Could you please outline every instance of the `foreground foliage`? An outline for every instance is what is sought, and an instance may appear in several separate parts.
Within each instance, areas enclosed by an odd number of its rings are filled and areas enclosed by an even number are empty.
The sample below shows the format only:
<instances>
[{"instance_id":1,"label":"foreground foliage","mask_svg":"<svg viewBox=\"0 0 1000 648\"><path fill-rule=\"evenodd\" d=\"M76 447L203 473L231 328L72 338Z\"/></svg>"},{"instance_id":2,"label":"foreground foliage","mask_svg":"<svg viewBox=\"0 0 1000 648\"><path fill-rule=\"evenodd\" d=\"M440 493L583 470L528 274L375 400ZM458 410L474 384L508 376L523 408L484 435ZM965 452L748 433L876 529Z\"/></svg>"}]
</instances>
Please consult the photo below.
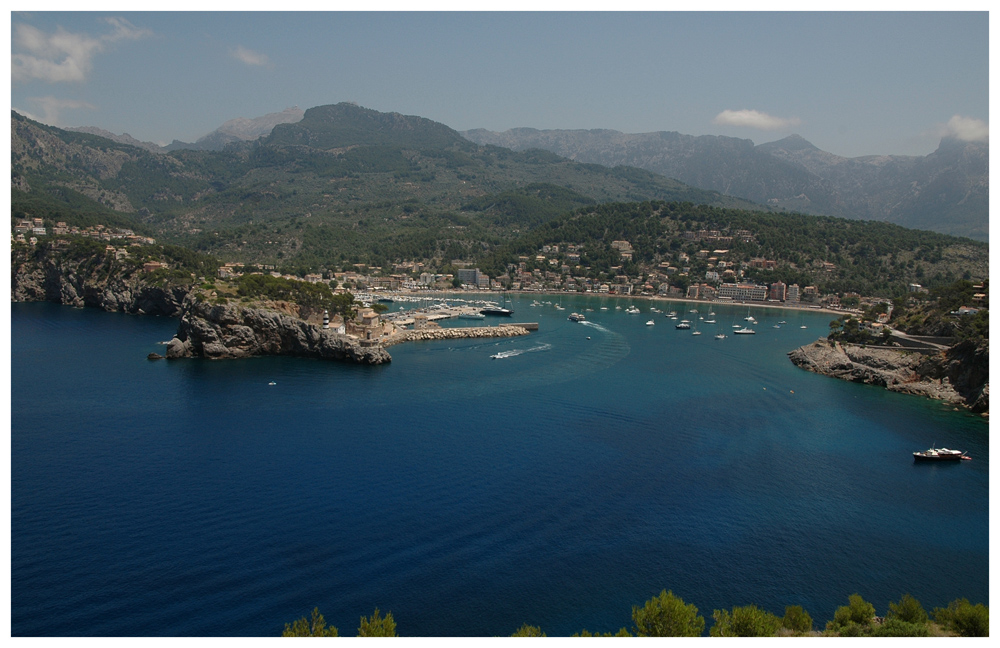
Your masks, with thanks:
<instances>
[{"instance_id":1,"label":"foreground foliage","mask_svg":"<svg viewBox=\"0 0 1000 648\"><path fill-rule=\"evenodd\" d=\"M945 608L934 608L934 623L916 598L907 593L898 601L890 602L884 618L877 617L875 607L856 593L848 596L848 604L836 609L822 636L872 637L989 636L988 606L980 604L973 605L965 598L953 601ZM704 635L705 621L694 604L688 604L667 589L640 606L632 606L632 633L623 627L615 633L593 633L584 629L573 637L695 637ZM713 612L714 623L708 634L714 637L758 637L815 635L812 618L800 605L787 606L783 618L752 604ZM336 627L328 626L317 607L313 609L311 620L302 618L285 626L283 636L338 636ZM362 617L357 637L396 637L396 625L391 612L382 617L377 607L371 617ZM546 637L541 627L524 623L510 635L516 637Z\"/></svg>"},{"instance_id":2,"label":"foreground foliage","mask_svg":"<svg viewBox=\"0 0 1000 648\"><path fill-rule=\"evenodd\" d=\"M722 610L715 610L713 614L714 624L710 630L710 636L721 637L764 637L775 636L781 624L781 620L773 614L754 605L750 605L742 607L734 607L732 611Z\"/></svg>"},{"instance_id":3,"label":"foreground foliage","mask_svg":"<svg viewBox=\"0 0 1000 648\"><path fill-rule=\"evenodd\" d=\"M988 607L981 604L971 605L967 599L963 598L951 602L947 608L934 608L933 613L936 622L958 635L970 637L989 636L989 616Z\"/></svg>"},{"instance_id":4,"label":"foreground foliage","mask_svg":"<svg viewBox=\"0 0 1000 648\"><path fill-rule=\"evenodd\" d=\"M683 599L674 595L671 591L663 590L660 595L646 602L642 608L633 606L632 617L636 636L662 637L679 636L699 636L703 633L705 625L704 617L698 615L698 608L692 604L685 604Z\"/></svg>"}]
</instances>

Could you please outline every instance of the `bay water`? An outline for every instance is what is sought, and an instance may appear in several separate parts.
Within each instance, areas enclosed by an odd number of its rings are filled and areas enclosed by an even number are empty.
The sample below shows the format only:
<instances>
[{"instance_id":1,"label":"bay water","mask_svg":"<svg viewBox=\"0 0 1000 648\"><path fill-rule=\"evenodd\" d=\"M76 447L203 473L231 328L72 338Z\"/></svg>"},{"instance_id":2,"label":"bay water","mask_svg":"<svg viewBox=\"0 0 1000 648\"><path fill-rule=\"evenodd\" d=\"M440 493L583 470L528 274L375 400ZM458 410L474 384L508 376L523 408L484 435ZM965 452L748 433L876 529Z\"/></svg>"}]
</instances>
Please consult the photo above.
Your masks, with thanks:
<instances>
[{"instance_id":1,"label":"bay water","mask_svg":"<svg viewBox=\"0 0 1000 648\"><path fill-rule=\"evenodd\" d=\"M961 597L988 604L988 425L976 417L936 402L808 373L791 365L785 353L826 334L831 314L755 308L756 336L732 335L748 308L714 304L716 324L705 324L709 306L593 297L520 297L514 298L515 321L540 323L528 337L411 343L390 347L393 363L375 368L297 358L147 361L175 331L178 321L42 304L12 304L11 347L11 633L16 636L272 636L316 606L343 635L354 636L360 615L391 611L403 636L503 636L528 622L551 636L631 627L631 609L667 588L698 608L710 627L712 610L754 603L781 616L786 605L802 605L820 626L856 591L881 613L907 592L929 609ZM947 465L914 464L911 453L934 445L966 450L974 459ZM678 311L703 333L697 337L649 307ZM587 324L567 321L569 311L585 312Z\"/></svg>"}]
</instances>

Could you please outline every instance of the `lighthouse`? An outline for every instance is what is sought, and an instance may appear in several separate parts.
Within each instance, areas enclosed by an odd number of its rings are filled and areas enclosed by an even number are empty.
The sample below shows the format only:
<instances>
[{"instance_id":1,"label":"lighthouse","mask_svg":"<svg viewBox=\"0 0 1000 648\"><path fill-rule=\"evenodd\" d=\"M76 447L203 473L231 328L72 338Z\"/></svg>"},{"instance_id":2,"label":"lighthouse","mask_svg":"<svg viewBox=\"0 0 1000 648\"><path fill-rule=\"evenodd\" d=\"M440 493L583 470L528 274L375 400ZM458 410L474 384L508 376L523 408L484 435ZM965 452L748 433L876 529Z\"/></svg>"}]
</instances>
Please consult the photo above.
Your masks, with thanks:
<instances>
[{"instance_id":1,"label":"lighthouse","mask_svg":"<svg viewBox=\"0 0 1000 648\"><path fill-rule=\"evenodd\" d=\"M329 315L328 310L324 309L323 322L323 329L329 329Z\"/></svg>"}]
</instances>

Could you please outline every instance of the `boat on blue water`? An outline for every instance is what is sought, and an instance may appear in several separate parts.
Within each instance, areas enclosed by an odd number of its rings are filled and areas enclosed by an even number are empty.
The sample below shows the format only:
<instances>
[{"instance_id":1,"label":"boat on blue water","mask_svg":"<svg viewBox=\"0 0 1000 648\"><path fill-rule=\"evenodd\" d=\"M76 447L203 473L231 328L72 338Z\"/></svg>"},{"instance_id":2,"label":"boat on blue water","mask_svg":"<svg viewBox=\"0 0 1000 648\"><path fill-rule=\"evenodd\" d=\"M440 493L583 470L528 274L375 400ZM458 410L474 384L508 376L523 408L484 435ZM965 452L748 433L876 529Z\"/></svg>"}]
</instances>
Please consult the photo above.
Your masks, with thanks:
<instances>
[{"instance_id":1,"label":"boat on blue water","mask_svg":"<svg viewBox=\"0 0 1000 648\"><path fill-rule=\"evenodd\" d=\"M489 316L504 316L508 317L512 316L514 311L505 307L507 300L506 293L503 298L503 302L501 305L493 304L486 306L479 311L482 315Z\"/></svg>"},{"instance_id":2,"label":"boat on blue water","mask_svg":"<svg viewBox=\"0 0 1000 648\"><path fill-rule=\"evenodd\" d=\"M966 456L963 451L953 450L946 448L936 448L932 446L930 449L923 451L913 453L914 461L948 461L971 460L971 457Z\"/></svg>"},{"instance_id":3,"label":"boat on blue water","mask_svg":"<svg viewBox=\"0 0 1000 648\"><path fill-rule=\"evenodd\" d=\"M567 319L574 322L581 322L586 321L586 317L582 314L574 312L569 315Z\"/></svg>"}]
</instances>

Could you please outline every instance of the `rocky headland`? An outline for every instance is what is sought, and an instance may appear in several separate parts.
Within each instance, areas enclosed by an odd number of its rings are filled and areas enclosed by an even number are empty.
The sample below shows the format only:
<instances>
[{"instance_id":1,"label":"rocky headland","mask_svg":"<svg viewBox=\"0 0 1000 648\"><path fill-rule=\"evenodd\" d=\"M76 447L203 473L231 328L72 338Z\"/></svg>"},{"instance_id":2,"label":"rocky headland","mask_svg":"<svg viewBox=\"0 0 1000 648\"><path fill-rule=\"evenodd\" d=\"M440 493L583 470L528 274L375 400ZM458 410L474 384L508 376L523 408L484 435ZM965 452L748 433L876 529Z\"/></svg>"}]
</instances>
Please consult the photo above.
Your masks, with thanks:
<instances>
[{"instance_id":1,"label":"rocky headland","mask_svg":"<svg viewBox=\"0 0 1000 648\"><path fill-rule=\"evenodd\" d=\"M988 342L979 343L963 342L942 351L929 355L890 348L843 344L823 338L788 353L789 358L798 367L825 375L854 382L881 386L891 391L918 395L968 407L973 412L988 415L989 375Z\"/></svg>"},{"instance_id":2,"label":"rocky headland","mask_svg":"<svg viewBox=\"0 0 1000 648\"><path fill-rule=\"evenodd\" d=\"M392 357L380 346L363 346L359 340L306 321L311 314L286 312L276 307L253 307L236 304L214 304L200 300L193 295L185 299L177 334L167 345L166 358L203 357L216 359L274 355L284 355L356 362L360 364L375 365L389 363ZM293 305L284 304L285 310L298 308Z\"/></svg>"}]
</instances>

